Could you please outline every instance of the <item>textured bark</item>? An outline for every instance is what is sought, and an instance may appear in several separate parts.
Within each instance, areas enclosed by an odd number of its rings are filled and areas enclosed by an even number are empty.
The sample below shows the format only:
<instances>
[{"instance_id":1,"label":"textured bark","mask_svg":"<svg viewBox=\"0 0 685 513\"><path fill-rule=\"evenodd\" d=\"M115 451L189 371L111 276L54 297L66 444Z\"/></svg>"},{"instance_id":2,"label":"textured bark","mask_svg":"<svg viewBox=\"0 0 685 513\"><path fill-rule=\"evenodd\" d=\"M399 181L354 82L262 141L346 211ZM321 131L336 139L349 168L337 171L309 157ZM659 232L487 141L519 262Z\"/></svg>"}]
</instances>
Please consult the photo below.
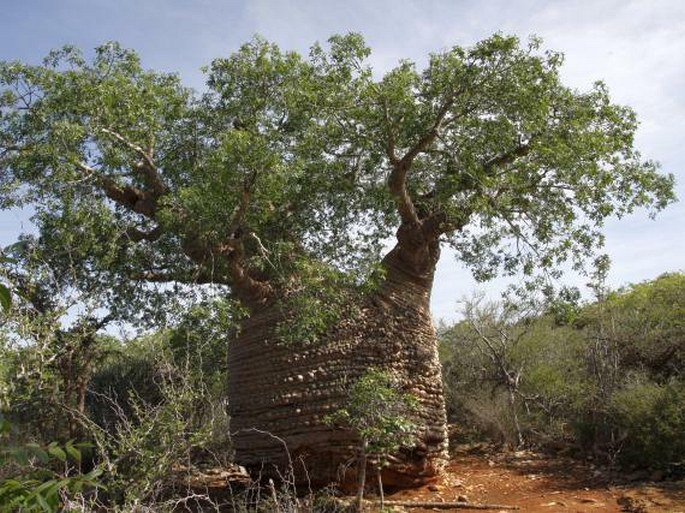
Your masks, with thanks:
<instances>
[{"instance_id":1,"label":"textured bark","mask_svg":"<svg viewBox=\"0 0 685 513\"><path fill-rule=\"evenodd\" d=\"M277 339L276 328L282 319L277 306L268 307L256 312L245 322L239 335L229 348L229 392L233 440L237 462L267 474L287 471L288 464L293 463L298 479L308 479L317 486L336 481L353 482L359 443L352 433L324 424L323 418L346 404L348 387L372 367L388 370L404 389L418 399L421 408L416 420L421 429L416 445L402 450L384 471L383 481L390 486L416 486L431 480L439 473L444 463L447 443L445 411L436 336L428 308L437 248L436 244L431 252L424 253L433 263L420 269L403 261L401 247L391 251L384 261L388 275L376 295L360 299L361 307L358 316L341 320L328 331L322 342L310 345L285 344Z\"/></svg>"}]
</instances>

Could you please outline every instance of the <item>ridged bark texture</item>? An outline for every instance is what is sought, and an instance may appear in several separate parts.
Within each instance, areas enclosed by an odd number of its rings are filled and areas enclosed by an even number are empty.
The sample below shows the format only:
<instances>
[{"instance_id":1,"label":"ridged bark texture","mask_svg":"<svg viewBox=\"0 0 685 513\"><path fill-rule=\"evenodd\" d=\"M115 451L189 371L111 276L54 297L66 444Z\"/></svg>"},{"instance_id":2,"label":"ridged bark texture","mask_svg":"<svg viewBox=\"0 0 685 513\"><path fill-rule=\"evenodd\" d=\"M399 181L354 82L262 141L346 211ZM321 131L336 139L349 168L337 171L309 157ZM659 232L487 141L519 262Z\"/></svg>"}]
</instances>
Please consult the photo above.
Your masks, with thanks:
<instances>
[{"instance_id":1,"label":"ridged bark texture","mask_svg":"<svg viewBox=\"0 0 685 513\"><path fill-rule=\"evenodd\" d=\"M421 405L416 420L421 429L415 447L404 448L384 473L384 482L390 486L416 486L432 480L444 465L447 446L446 421L440 364L438 359L436 335L428 308L431 280L418 279L393 268L392 252L387 259L388 278L376 296L364 299L358 316L342 320L329 330L321 342L309 345L288 344L277 339L276 328L282 319L277 307L265 308L246 320L239 335L229 348L229 388L231 423L236 461L263 474L285 473L291 463L299 481L309 480L315 486L336 482L351 482L354 478L359 442L351 432L326 425L322 418L346 405L349 386L372 367L389 371L406 392L413 394Z\"/></svg>"}]
</instances>

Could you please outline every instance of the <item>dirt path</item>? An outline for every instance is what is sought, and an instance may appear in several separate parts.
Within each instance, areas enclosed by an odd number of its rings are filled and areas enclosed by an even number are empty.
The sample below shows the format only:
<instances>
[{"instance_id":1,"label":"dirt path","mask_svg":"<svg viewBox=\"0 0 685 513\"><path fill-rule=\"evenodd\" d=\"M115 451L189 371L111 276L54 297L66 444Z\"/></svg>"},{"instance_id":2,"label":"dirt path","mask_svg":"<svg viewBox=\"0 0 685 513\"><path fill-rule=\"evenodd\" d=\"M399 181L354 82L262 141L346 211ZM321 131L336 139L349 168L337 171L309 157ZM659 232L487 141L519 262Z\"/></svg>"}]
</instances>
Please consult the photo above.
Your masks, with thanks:
<instances>
[{"instance_id":1,"label":"dirt path","mask_svg":"<svg viewBox=\"0 0 685 513\"><path fill-rule=\"evenodd\" d=\"M439 482L416 490L407 490L391 494L387 499L400 500L442 502L464 501L519 506L519 511L531 513L592 513L596 512L619 513L685 513L685 481L630 482L589 465L569 459L556 459L529 452L524 451L506 455L488 454L457 454ZM434 511L430 509L406 508L407 513L421 513Z\"/></svg>"}]
</instances>

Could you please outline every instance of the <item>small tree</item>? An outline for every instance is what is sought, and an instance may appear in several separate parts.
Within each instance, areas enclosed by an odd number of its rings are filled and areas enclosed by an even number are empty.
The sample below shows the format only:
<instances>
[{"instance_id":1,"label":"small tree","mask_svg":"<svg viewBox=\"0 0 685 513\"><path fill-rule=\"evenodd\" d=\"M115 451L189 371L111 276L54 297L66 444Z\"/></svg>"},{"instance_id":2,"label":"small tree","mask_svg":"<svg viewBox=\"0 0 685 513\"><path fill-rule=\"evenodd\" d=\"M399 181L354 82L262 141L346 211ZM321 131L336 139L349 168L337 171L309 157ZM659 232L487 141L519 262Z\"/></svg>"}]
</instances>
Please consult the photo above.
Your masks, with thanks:
<instances>
[{"instance_id":1,"label":"small tree","mask_svg":"<svg viewBox=\"0 0 685 513\"><path fill-rule=\"evenodd\" d=\"M0 410L20 426L27 437L31 432L45 441L52 440L81 439L83 435L79 420L85 413L87 388L93 374L114 343L114 339L102 332L116 318L113 313L103 313L99 308L106 291L81 287L70 278L74 269L57 268L36 249L37 243L28 237L0 251L0 302L5 311L0 320L0 347L6 375L0 378Z\"/></svg>"},{"instance_id":2,"label":"small tree","mask_svg":"<svg viewBox=\"0 0 685 513\"><path fill-rule=\"evenodd\" d=\"M330 423L337 423L345 425L353 430L360 439L359 454L357 470L358 486L356 501L356 511L361 511L366 477L366 469L370 457L375 466L382 509L384 500L381 472L391 454L398 451L402 446L411 444L415 441L417 425L411 421L410 417L417 407L417 403L414 397L398 389L396 384L388 372L372 369L365 374L351 387L347 407L340 409L326 419Z\"/></svg>"}]
</instances>

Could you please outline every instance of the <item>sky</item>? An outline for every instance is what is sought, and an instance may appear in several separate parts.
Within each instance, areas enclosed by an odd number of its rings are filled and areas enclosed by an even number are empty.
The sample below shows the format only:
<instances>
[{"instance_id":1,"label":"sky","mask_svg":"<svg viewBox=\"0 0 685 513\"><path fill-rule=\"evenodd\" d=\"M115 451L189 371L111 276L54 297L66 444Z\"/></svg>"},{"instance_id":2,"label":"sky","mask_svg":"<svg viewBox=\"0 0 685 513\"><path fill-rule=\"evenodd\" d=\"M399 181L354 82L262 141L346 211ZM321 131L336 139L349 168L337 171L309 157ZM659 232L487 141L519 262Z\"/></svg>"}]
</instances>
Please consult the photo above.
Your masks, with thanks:
<instances>
[{"instance_id":1,"label":"sky","mask_svg":"<svg viewBox=\"0 0 685 513\"><path fill-rule=\"evenodd\" d=\"M676 174L678 197L685 197L685 4L679 0L224 0L0 0L0 60L20 60L36 64L52 49L71 43L87 51L111 39L138 51L146 68L179 73L185 84L202 90L204 81L201 68L214 58L228 55L257 33L285 49L306 52L315 41L323 42L334 33L361 32L373 51L370 61L379 75L393 67L403 58L424 64L429 53L446 49L454 45L468 46L497 32L519 35L523 40L534 34L543 38L545 48L562 51L566 57L562 75L567 85L586 91L596 79L606 82L615 102L632 106L641 121L636 145L645 157L659 161L664 172ZM685 203L679 201L651 221L643 211L606 225L606 251L613 262L608 281L612 288L651 279L665 272L685 271ZM435 319L453 320L459 317L459 302L479 289L494 299L509 282L501 278L487 284L476 284L449 252L444 252L436 276L432 305ZM0 213L0 245L10 244L22 230L30 229L27 212ZM583 286L588 279L570 274L563 279L565 284Z\"/></svg>"}]
</instances>

